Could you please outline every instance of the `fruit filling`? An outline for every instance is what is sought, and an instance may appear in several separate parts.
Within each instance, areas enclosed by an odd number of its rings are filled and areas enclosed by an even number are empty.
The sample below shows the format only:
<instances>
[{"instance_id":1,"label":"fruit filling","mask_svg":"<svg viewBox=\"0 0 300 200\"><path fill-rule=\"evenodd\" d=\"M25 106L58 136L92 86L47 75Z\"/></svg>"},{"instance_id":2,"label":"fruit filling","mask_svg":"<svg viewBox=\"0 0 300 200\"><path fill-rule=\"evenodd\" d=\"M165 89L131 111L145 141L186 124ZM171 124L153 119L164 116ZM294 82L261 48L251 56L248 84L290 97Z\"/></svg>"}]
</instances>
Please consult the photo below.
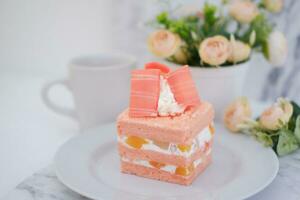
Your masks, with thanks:
<instances>
[{"instance_id":1,"label":"fruit filling","mask_svg":"<svg viewBox=\"0 0 300 200\"><path fill-rule=\"evenodd\" d=\"M141 148L144 144L148 144L148 142L144 139L140 137L134 136L129 136L128 138L127 136L126 142L128 145L132 147L137 149L141 149Z\"/></svg>"},{"instance_id":2,"label":"fruit filling","mask_svg":"<svg viewBox=\"0 0 300 200\"><path fill-rule=\"evenodd\" d=\"M154 167L158 169L160 169L160 168L165 166L165 164L154 161L149 161L149 164Z\"/></svg>"},{"instance_id":3,"label":"fruit filling","mask_svg":"<svg viewBox=\"0 0 300 200\"><path fill-rule=\"evenodd\" d=\"M179 155L187 157L191 155L198 150L201 149L205 152L209 146L211 142L212 137L214 133L214 129L212 125L210 125L207 127L200 133L198 135L192 142L192 143L188 145L184 144L177 144L148 139L136 136L119 135L119 141L124 144L131 148L137 149L148 150L157 151L163 153L175 155Z\"/></svg>"},{"instance_id":4,"label":"fruit filling","mask_svg":"<svg viewBox=\"0 0 300 200\"><path fill-rule=\"evenodd\" d=\"M210 123L209 128L210 132L213 136L215 132L215 129L212 123L211 125Z\"/></svg>"},{"instance_id":5,"label":"fruit filling","mask_svg":"<svg viewBox=\"0 0 300 200\"><path fill-rule=\"evenodd\" d=\"M191 149L192 145L177 145L177 148L182 152L189 152Z\"/></svg>"},{"instance_id":6,"label":"fruit filling","mask_svg":"<svg viewBox=\"0 0 300 200\"><path fill-rule=\"evenodd\" d=\"M186 167L182 166L169 165L167 164L154 161L149 161L145 160L137 159L132 160L125 157L121 157L122 161L125 162L131 163L136 165L140 165L146 167L153 168L171 173L177 175L186 177L191 175L195 170L203 161L202 157L198 159L191 163L192 164Z\"/></svg>"},{"instance_id":7,"label":"fruit filling","mask_svg":"<svg viewBox=\"0 0 300 200\"><path fill-rule=\"evenodd\" d=\"M189 167L177 167L175 173L177 175L185 176L189 176L194 170L195 169L194 164L193 162Z\"/></svg>"}]
</instances>

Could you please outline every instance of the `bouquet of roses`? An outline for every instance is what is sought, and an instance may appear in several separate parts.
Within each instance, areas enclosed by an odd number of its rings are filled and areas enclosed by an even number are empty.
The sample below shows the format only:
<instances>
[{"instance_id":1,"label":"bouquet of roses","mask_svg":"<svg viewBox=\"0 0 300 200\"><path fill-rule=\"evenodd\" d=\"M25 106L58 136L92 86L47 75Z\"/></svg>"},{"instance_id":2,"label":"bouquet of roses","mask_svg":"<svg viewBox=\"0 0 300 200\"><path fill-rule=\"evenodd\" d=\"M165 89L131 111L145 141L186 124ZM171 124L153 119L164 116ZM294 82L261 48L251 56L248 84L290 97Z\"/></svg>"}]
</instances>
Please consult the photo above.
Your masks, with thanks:
<instances>
[{"instance_id":1,"label":"bouquet of roses","mask_svg":"<svg viewBox=\"0 0 300 200\"><path fill-rule=\"evenodd\" d=\"M250 57L252 50L263 53L269 62L276 66L282 65L286 59L287 51L287 43L285 37L281 32L274 30L274 26L268 19L268 14L280 12L283 6L283 0L262 0L258 1L244 0L223 0L221 6L216 6L206 2L202 10L191 11L182 15L172 11L159 13L156 18L155 23L157 30L150 35L148 41L148 48L154 55L172 62L180 64L188 64L192 66L208 67L215 66L226 66L247 61Z\"/></svg>"},{"instance_id":2,"label":"bouquet of roses","mask_svg":"<svg viewBox=\"0 0 300 200\"><path fill-rule=\"evenodd\" d=\"M262 113L257 119L251 119L251 107L246 97L239 98L228 106L225 112L224 118L224 122L227 128L233 132L239 132L252 135L260 142L266 146L272 147L275 152L280 156L288 154L296 150L300 147L300 107L294 102L283 98L279 98L275 103L265 110Z\"/></svg>"}]
</instances>

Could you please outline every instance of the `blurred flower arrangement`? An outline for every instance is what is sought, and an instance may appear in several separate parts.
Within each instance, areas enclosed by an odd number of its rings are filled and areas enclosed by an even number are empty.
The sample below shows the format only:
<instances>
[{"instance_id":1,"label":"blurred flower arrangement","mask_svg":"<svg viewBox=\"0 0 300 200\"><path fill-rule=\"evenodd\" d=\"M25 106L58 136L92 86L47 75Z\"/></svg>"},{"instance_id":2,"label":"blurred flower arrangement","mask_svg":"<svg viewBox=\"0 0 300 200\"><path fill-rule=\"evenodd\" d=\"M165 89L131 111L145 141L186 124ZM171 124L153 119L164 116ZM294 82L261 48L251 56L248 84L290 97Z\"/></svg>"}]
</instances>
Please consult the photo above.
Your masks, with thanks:
<instances>
[{"instance_id":1,"label":"blurred flower arrangement","mask_svg":"<svg viewBox=\"0 0 300 200\"><path fill-rule=\"evenodd\" d=\"M239 132L252 135L260 142L266 146L272 147L276 153L280 156L288 154L296 150L300 147L300 107L294 102L283 98L279 98L275 103L261 113L259 117L255 120L251 118L251 108L247 98L241 97L236 100L230 104L227 108L225 112L224 118L224 122L226 126L230 131L235 132Z\"/></svg>"},{"instance_id":2,"label":"blurred flower arrangement","mask_svg":"<svg viewBox=\"0 0 300 200\"><path fill-rule=\"evenodd\" d=\"M148 48L154 55L172 62L180 64L188 64L192 66L208 67L215 66L227 66L248 61L253 51L261 52L270 63L275 66L282 66L287 56L287 43L284 35L280 32L275 30L273 25L268 19L269 13L276 13L281 11L283 7L283 0L263 0L256 2L249 0L223 0L221 5L217 6L206 2L202 10L188 13L182 16L169 12L163 12L156 16L155 27L158 29L150 35L148 39Z\"/></svg>"}]
</instances>

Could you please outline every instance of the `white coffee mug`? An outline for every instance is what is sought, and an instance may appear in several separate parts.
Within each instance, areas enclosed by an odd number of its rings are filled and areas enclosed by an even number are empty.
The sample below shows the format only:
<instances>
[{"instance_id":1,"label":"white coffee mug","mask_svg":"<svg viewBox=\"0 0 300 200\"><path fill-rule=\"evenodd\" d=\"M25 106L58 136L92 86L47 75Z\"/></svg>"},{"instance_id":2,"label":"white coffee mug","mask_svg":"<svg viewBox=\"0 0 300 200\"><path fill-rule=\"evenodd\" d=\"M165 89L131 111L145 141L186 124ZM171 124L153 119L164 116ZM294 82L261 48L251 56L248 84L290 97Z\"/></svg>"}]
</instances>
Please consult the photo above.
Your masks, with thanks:
<instances>
[{"instance_id":1,"label":"white coffee mug","mask_svg":"<svg viewBox=\"0 0 300 200\"><path fill-rule=\"evenodd\" d=\"M73 59L69 65L69 79L58 80L49 83L44 86L42 90L42 98L45 104L51 109L57 113L67 116L79 121L80 127L81 129L85 129L104 123L113 121L122 110L128 106L130 82L130 71L135 67L136 59L133 57L128 55L113 53L103 53L98 55L84 56ZM49 90L56 85L62 85L69 89L74 97L75 108L72 109L60 106L49 99Z\"/></svg>"}]
</instances>

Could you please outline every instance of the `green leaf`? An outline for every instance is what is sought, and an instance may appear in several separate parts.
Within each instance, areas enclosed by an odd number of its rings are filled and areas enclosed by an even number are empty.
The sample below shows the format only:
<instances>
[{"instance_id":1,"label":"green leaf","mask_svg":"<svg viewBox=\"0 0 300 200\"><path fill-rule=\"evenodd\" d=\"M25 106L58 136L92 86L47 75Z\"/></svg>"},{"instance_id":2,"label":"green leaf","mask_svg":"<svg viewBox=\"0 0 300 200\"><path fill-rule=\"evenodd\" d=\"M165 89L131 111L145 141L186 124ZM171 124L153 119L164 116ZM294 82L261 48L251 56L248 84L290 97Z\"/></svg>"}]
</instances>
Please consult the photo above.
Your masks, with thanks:
<instances>
[{"instance_id":1,"label":"green leaf","mask_svg":"<svg viewBox=\"0 0 300 200\"><path fill-rule=\"evenodd\" d=\"M294 151L299 148L298 142L295 136L291 131L287 130L280 130L279 139L276 150L279 156L282 156L290 153Z\"/></svg>"},{"instance_id":2,"label":"green leaf","mask_svg":"<svg viewBox=\"0 0 300 200\"><path fill-rule=\"evenodd\" d=\"M297 117L300 115L300 108L296 102L292 101L291 102L291 103L293 107L293 113L291 118L289 122L289 129L294 131L295 130L296 122Z\"/></svg>"},{"instance_id":3,"label":"green leaf","mask_svg":"<svg viewBox=\"0 0 300 200\"><path fill-rule=\"evenodd\" d=\"M229 36L229 34L226 30L226 25L227 27L228 22L227 18L223 16L219 16L218 13L218 8L216 5L206 2L204 6L203 11L204 20L202 25L200 29L201 29L201 35L203 35L205 37L210 37L216 35L220 35Z\"/></svg>"},{"instance_id":4,"label":"green leaf","mask_svg":"<svg viewBox=\"0 0 300 200\"><path fill-rule=\"evenodd\" d=\"M300 108L298 104L296 102L292 101L291 102L291 103L293 107L293 116L296 117L299 115L300 115Z\"/></svg>"},{"instance_id":5,"label":"green leaf","mask_svg":"<svg viewBox=\"0 0 300 200\"><path fill-rule=\"evenodd\" d=\"M300 115L298 115L298 118L297 116L295 125L294 134L297 139L299 144L300 144Z\"/></svg>"},{"instance_id":6,"label":"green leaf","mask_svg":"<svg viewBox=\"0 0 300 200\"><path fill-rule=\"evenodd\" d=\"M160 24L164 26L166 27L164 28L169 28L171 21L169 18L168 13L166 12L161 12L160 14L156 16L156 21Z\"/></svg>"},{"instance_id":7,"label":"green leaf","mask_svg":"<svg viewBox=\"0 0 300 200\"><path fill-rule=\"evenodd\" d=\"M266 133L260 131L255 133L255 138L266 147L273 146L273 142L271 136Z\"/></svg>"},{"instance_id":8,"label":"green leaf","mask_svg":"<svg viewBox=\"0 0 300 200\"><path fill-rule=\"evenodd\" d=\"M269 35L272 31L273 29L273 25L271 24L270 23L267 18L263 13L261 13L252 21L248 29L242 37L241 35L241 40L245 42L247 42L249 37L250 37L252 31L255 31L256 33L256 40L253 46L255 47L259 47L263 48L264 54L265 57L267 53L266 50L266 45Z\"/></svg>"},{"instance_id":9,"label":"green leaf","mask_svg":"<svg viewBox=\"0 0 300 200\"><path fill-rule=\"evenodd\" d=\"M216 14L217 10L217 6L213 5L214 4L209 4L207 1L204 6L203 12L205 20L205 24L206 23L209 25L214 25L214 24L217 20Z\"/></svg>"},{"instance_id":10,"label":"green leaf","mask_svg":"<svg viewBox=\"0 0 300 200\"><path fill-rule=\"evenodd\" d=\"M262 45L262 50L263 56L267 59L269 59L269 53L268 46L267 42L262 42L261 47Z\"/></svg>"}]
</instances>

